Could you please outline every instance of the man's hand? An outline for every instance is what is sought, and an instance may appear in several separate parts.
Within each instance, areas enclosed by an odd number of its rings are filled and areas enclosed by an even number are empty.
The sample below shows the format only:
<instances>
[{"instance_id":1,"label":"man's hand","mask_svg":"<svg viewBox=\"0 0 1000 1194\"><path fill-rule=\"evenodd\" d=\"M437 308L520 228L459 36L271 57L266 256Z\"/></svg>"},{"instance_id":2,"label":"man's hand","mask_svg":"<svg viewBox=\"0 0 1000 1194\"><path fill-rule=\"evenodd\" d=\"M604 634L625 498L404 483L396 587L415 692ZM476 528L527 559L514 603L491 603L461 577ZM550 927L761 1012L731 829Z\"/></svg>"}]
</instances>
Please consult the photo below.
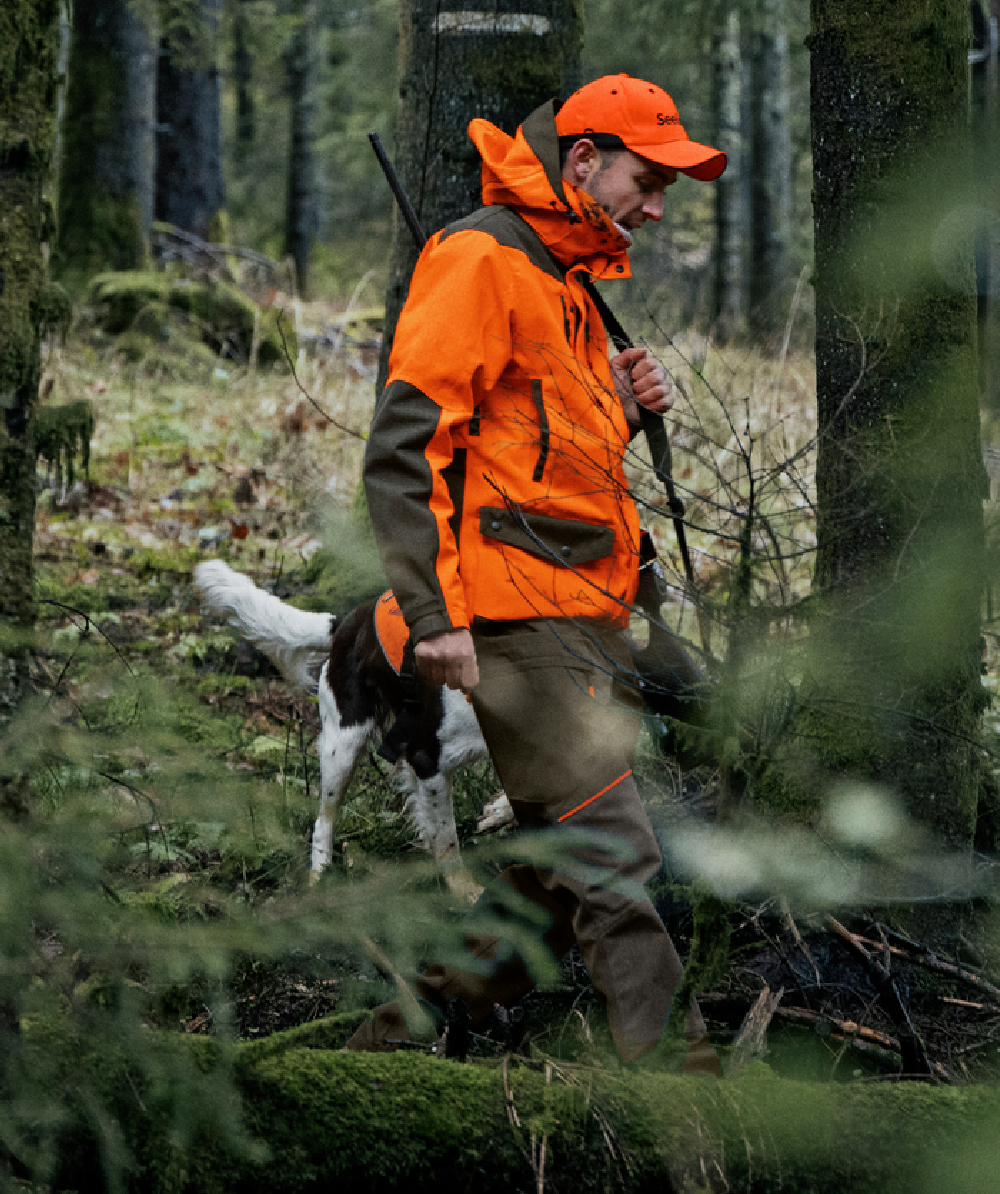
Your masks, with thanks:
<instances>
[{"instance_id":1,"label":"man's hand","mask_svg":"<svg viewBox=\"0 0 1000 1194\"><path fill-rule=\"evenodd\" d=\"M428 682L438 686L442 685L467 693L479 682L478 667L474 645L470 631L466 629L460 629L421 640L414 648L414 653L417 669Z\"/></svg>"},{"instance_id":2,"label":"man's hand","mask_svg":"<svg viewBox=\"0 0 1000 1194\"><path fill-rule=\"evenodd\" d=\"M609 361L617 391L622 401L629 423L634 426L638 426L639 414L636 404L643 406L657 413L664 413L672 407L674 399L673 386L665 371L645 347L633 347L625 350Z\"/></svg>"}]
</instances>

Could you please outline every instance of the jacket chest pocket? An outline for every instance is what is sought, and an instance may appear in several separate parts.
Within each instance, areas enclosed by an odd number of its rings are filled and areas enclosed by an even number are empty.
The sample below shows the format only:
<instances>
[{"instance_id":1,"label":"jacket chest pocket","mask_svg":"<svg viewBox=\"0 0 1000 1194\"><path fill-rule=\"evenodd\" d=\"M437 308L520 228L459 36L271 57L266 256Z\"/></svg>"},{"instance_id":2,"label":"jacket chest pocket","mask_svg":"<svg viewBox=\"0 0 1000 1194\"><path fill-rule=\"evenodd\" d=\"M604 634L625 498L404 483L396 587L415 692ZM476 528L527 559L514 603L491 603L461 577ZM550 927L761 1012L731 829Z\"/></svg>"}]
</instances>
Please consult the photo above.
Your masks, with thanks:
<instances>
[{"instance_id":1,"label":"jacket chest pocket","mask_svg":"<svg viewBox=\"0 0 1000 1194\"><path fill-rule=\"evenodd\" d=\"M542 382L536 379L531 382L533 400L538 420L539 434L539 450L531 481L537 483L542 480L550 449L550 430L543 392Z\"/></svg>"}]
</instances>

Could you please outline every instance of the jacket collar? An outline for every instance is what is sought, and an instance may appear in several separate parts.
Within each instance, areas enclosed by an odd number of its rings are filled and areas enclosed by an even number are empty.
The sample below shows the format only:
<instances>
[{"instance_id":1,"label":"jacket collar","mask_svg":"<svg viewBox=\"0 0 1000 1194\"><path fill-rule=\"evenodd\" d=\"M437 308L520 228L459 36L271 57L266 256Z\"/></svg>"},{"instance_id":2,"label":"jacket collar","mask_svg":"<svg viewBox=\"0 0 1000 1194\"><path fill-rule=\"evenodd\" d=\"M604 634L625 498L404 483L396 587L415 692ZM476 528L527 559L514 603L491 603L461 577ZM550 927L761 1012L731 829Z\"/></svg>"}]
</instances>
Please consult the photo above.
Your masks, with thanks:
<instances>
[{"instance_id":1,"label":"jacket collar","mask_svg":"<svg viewBox=\"0 0 1000 1194\"><path fill-rule=\"evenodd\" d=\"M468 131L482 158L483 204L499 204L513 208L530 226L566 271L578 265L595 277L628 278L631 273L627 254L628 242L607 214L586 192L562 179L555 121L556 101L549 100L534 111L518 129L513 138L483 118L471 121Z\"/></svg>"}]
</instances>

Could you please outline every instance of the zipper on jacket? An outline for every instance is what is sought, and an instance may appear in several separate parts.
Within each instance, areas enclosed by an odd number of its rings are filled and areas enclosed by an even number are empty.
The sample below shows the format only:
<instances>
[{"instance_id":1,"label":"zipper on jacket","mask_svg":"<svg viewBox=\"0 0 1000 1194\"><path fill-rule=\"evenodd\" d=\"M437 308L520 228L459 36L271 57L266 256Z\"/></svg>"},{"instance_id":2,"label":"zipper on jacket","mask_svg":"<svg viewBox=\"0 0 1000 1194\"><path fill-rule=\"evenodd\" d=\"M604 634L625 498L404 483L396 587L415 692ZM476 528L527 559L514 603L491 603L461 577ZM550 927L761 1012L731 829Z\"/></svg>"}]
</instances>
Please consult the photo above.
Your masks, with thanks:
<instances>
[{"instance_id":1,"label":"zipper on jacket","mask_svg":"<svg viewBox=\"0 0 1000 1194\"><path fill-rule=\"evenodd\" d=\"M543 397L541 380L532 380L532 394L538 415L540 431L540 450L532 478L533 482L539 482L542 478L548 454L550 432Z\"/></svg>"}]
</instances>

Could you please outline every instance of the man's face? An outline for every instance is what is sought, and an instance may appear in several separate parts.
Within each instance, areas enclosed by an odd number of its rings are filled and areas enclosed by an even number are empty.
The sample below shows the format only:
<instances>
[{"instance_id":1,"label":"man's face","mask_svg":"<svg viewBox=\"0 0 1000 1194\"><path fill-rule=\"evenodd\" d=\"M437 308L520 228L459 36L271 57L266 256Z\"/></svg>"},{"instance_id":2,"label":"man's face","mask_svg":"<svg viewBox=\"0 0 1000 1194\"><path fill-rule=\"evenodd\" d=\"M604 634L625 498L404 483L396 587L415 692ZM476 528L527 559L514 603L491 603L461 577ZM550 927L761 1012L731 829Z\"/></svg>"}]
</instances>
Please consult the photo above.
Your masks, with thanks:
<instances>
[{"instance_id":1,"label":"man's face","mask_svg":"<svg viewBox=\"0 0 1000 1194\"><path fill-rule=\"evenodd\" d=\"M631 232L639 228L648 220L660 221L663 214L663 191L677 180L677 170L648 161L629 151L603 155L597 150L588 178L578 184L597 201L613 221Z\"/></svg>"}]
</instances>

